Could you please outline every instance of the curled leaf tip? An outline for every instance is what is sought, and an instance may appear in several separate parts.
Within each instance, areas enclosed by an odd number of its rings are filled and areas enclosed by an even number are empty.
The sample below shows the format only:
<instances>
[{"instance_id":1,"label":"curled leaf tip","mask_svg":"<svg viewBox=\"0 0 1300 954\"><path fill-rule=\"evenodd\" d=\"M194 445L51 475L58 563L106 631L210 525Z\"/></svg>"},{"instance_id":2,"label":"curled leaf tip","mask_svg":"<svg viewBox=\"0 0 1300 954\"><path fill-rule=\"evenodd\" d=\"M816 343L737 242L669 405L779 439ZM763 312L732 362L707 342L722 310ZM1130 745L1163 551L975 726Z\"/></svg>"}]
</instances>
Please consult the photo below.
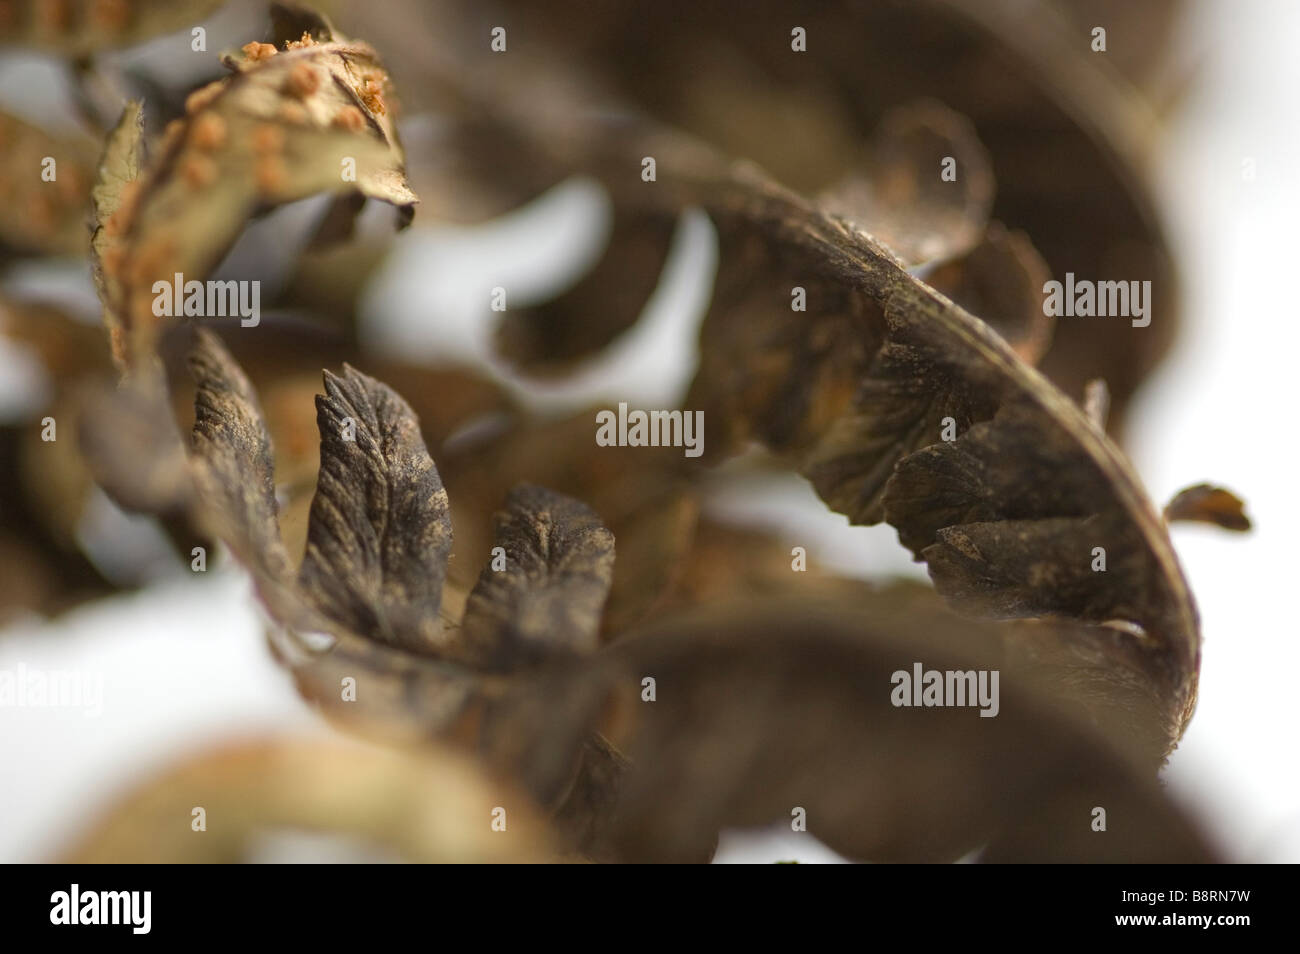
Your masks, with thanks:
<instances>
[{"instance_id":1,"label":"curled leaf tip","mask_svg":"<svg viewBox=\"0 0 1300 954\"><path fill-rule=\"evenodd\" d=\"M1165 519L1169 522L1196 522L1212 524L1233 532L1248 532L1252 527L1252 522L1244 511L1244 501L1230 490L1210 484L1203 483L1188 487L1177 493L1164 509Z\"/></svg>"}]
</instances>

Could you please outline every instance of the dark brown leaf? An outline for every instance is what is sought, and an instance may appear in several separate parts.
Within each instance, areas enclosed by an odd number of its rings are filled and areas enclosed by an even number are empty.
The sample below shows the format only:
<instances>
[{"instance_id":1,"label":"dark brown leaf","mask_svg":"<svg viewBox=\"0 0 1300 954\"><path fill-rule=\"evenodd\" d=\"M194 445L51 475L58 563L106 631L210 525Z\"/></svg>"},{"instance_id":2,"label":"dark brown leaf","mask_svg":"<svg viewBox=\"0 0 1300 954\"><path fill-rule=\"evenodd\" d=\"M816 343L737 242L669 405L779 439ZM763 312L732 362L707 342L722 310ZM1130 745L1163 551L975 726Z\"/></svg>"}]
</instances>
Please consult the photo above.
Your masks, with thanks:
<instances>
[{"instance_id":1,"label":"dark brown leaf","mask_svg":"<svg viewBox=\"0 0 1300 954\"><path fill-rule=\"evenodd\" d=\"M321 468L310 518L307 548L299 576L303 591L325 615L370 638L416 652L434 653L443 640L440 607L445 569L452 538L447 496L436 468L425 447L415 415L403 399L386 386L346 366L342 377L325 372L325 395L316 399L321 443Z\"/></svg>"},{"instance_id":2,"label":"dark brown leaf","mask_svg":"<svg viewBox=\"0 0 1300 954\"><path fill-rule=\"evenodd\" d=\"M921 708L893 705L894 673L924 669L961 672L1004 668L998 645L969 639L961 624L938 630L923 616L895 616L887 626L845 603L820 606L762 601L665 620L610 646L577 670L556 669L516 686L485 720L481 744L521 773L536 793L557 790L579 762L609 767L604 803L580 786L581 797L597 808L589 851L607 860L672 861L707 860L719 830L789 822L796 807L805 810L809 832L847 857L880 861L953 860L984 847L988 859L1027 861L1208 861L1213 855L1194 828L1163 796L1148 769L1106 746L1088 723L1061 712L1043 688L1003 669L997 717L981 718L977 706ZM583 731L601 731L627 764L582 749ZM1106 807L1110 826L1104 835L1090 829L1093 806ZM646 677L655 680L654 702L644 697Z\"/></svg>"},{"instance_id":3,"label":"dark brown leaf","mask_svg":"<svg viewBox=\"0 0 1300 954\"><path fill-rule=\"evenodd\" d=\"M290 561L279 536L272 447L257 399L247 378L213 333L203 330L198 333L189 366L196 383L195 420L192 436L192 451L199 491L211 512L219 514L225 526L220 536L237 544L240 557L255 564L271 579L283 579L288 572Z\"/></svg>"},{"instance_id":4,"label":"dark brown leaf","mask_svg":"<svg viewBox=\"0 0 1300 954\"><path fill-rule=\"evenodd\" d=\"M1228 530L1243 532L1251 529L1251 522L1244 512L1244 502L1229 490L1209 484L1197 484L1181 491L1165 506L1164 515L1167 521L1189 521L1210 523Z\"/></svg>"},{"instance_id":5,"label":"dark brown leaf","mask_svg":"<svg viewBox=\"0 0 1300 954\"><path fill-rule=\"evenodd\" d=\"M57 137L15 116L0 111L0 153L4 157L0 172L0 244L26 254L78 256L85 252L85 218L93 174L95 143L85 137Z\"/></svg>"},{"instance_id":6,"label":"dark brown leaf","mask_svg":"<svg viewBox=\"0 0 1300 954\"><path fill-rule=\"evenodd\" d=\"M467 592L477 580L477 571L489 561L491 518L512 488L521 483L536 483L582 501L592 508L617 539L619 557L614 566L612 585L603 623L605 639L646 617L680 573L689 547L698 510L697 496L690 483L690 462L678 448L601 447L594 442L594 409L557 420L534 420L521 416L496 434L475 443L445 448L438 461L450 496L457 533L456 555L449 570L449 579Z\"/></svg>"},{"instance_id":7,"label":"dark brown leaf","mask_svg":"<svg viewBox=\"0 0 1300 954\"><path fill-rule=\"evenodd\" d=\"M533 485L522 485L511 491L504 513L498 514L495 547L501 548L502 569L495 565L497 554L481 574L467 602L459 637L472 662L491 671L515 667L564 653L587 654L598 648L601 614L610 585L614 561L614 538L587 506L575 500Z\"/></svg>"},{"instance_id":8,"label":"dark brown leaf","mask_svg":"<svg viewBox=\"0 0 1300 954\"><path fill-rule=\"evenodd\" d=\"M91 191L92 206L90 252L92 270L115 357L124 354L126 329L123 316L110 303L120 299L122 278L119 266L125 254L122 220L137 199L138 183L145 161L143 103L133 100L126 105L117 124L107 137L100 158L95 182Z\"/></svg>"}]
</instances>

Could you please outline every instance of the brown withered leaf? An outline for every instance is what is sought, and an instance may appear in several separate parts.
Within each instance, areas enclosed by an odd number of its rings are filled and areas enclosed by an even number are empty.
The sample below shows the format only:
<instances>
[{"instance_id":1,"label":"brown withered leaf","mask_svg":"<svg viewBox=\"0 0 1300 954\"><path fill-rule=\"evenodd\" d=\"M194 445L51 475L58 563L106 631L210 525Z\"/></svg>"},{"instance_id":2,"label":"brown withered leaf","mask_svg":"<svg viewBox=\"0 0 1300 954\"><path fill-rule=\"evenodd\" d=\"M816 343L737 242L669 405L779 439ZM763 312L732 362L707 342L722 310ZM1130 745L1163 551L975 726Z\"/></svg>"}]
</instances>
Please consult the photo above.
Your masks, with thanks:
<instances>
[{"instance_id":1,"label":"brown withered leaf","mask_svg":"<svg viewBox=\"0 0 1300 954\"><path fill-rule=\"evenodd\" d=\"M0 150L5 158L0 173L0 244L16 252L30 254L80 256L85 252L85 218L93 174L95 143L83 137L57 137L12 115L0 111Z\"/></svg>"},{"instance_id":2,"label":"brown withered leaf","mask_svg":"<svg viewBox=\"0 0 1300 954\"><path fill-rule=\"evenodd\" d=\"M1113 476L1070 444L1065 433L1040 426L1037 409L1023 402L1007 402L990 421L975 423L953 442L931 445L905 458L890 479L885 496L886 518L899 529L901 542L929 561L931 573L941 593L952 586L990 615L1033 616L1054 612L1094 620L1122 618L1167 631L1179 622L1160 615L1178 604L1176 592L1157 592L1174 581L1161 579L1155 551L1139 523L1118 507L1097 506L1114 492ZM1106 576L1094 569L1093 545L1106 548Z\"/></svg>"},{"instance_id":3,"label":"brown withered leaf","mask_svg":"<svg viewBox=\"0 0 1300 954\"><path fill-rule=\"evenodd\" d=\"M431 733L455 733L471 725L504 684L488 670L465 663L486 644L466 648L455 629L443 630L437 609L450 540L446 499L409 407L386 387L349 368L341 379L326 375L326 395L317 399L323 461L302 570L296 575L283 563L276 524L269 440L248 381L215 335L199 333L191 363L197 380L195 436L188 467L192 482L183 497L197 530L220 537L252 572L259 593L281 630L272 634L277 652L292 670L302 692L354 726L376 728L386 737L428 738ZM544 661L546 648L561 656L592 643L612 560L612 538L581 505L557 495L525 490L514 498L516 526L508 524L503 543L518 572L505 587L482 587L468 623L471 634L504 622L508 643L494 647L493 664L507 670ZM153 468L170 466L171 454L145 454L145 447L123 441L86 442L94 472L114 478L133 460L141 485L151 485ZM136 403L102 399L89 408L87 428L109 430L123 414L144 412ZM341 704L338 687L347 676L357 681L357 701ZM122 493L107 479L104 488L121 503L148 499L142 494ZM301 640L309 632L327 633L332 642L324 651ZM533 556L513 544L515 531L528 540L528 525L535 531ZM483 602L491 589L507 606L491 613ZM143 433L142 427L119 427L116 432L127 438ZM344 418L355 423L354 440L345 440ZM557 612L540 619L539 606Z\"/></svg>"},{"instance_id":4,"label":"brown withered leaf","mask_svg":"<svg viewBox=\"0 0 1300 954\"><path fill-rule=\"evenodd\" d=\"M1187 819L1164 798L1148 767L1109 747L1094 726L1061 710L1043 688L1005 669L997 642L974 639L954 616L940 629L927 615L893 611L886 624L872 615L872 603L757 600L663 619L571 667L553 667L517 684L485 714L478 742L487 757L520 773L535 794L563 790L575 761L590 759L576 783L592 813L585 851L603 860L707 861L720 830L789 822L794 809L804 809L809 831L846 857L879 861L951 861L982 848L984 861L1209 861L1212 852ZM894 704L896 672L912 674L918 661L927 670L962 672L1002 668L996 718L982 718L977 707L903 707ZM589 732L600 732L621 758L615 765L584 747ZM1118 823L1100 838L1090 825L1096 805ZM654 680L654 701L645 698L647 677Z\"/></svg>"},{"instance_id":5,"label":"brown withered leaf","mask_svg":"<svg viewBox=\"0 0 1300 954\"><path fill-rule=\"evenodd\" d=\"M756 439L806 475L826 502L857 524L888 520L930 569L940 590L972 611L1007 617L1044 614L1126 624L1133 633L1125 650L1160 660L1169 749L1177 741L1194 705L1200 638L1196 610L1165 530L1126 459L1074 403L1028 365L998 333L917 278L869 235L776 184L752 167L732 164L702 144L645 123L624 122L616 139L600 120L567 124L563 141L521 116L510 117L533 135L539 154L560 157L603 182L620 210L677 209L694 204L709 214L719 234L720 262L714 298L701 333L701 365L685 406L703 409L712 426L707 456L716 460ZM636 175L639 156L657 158L658 181L649 186ZM807 289L806 313L791 310L791 288ZM1093 569L1097 548L1105 549L1107 570ZM1050 560L1035 548L1050 540Z\"/></svg>"},{"instance_id":6,"label":"brown withered leaf","mask_svg":"<svg viewBox=\"0 0 1300 954\"><path fill-rule=\"evenodd\" d=\"M512 668L565 652L587 654L598 648L601 614L610 586L614 561L614 537L585 504L540 487L523 484L510 492L504 512L498 514L494 551L499 546L504 567L495 566L496 558L483 570L467 602L459 636L472 663L490 670Z\"/></svg>"},{"instance_id":7,"label":"brown withered leaf","mask_svg":"<svg viewBox=\"0 0 1300 954\"><path fill-rule=\"evenodd\" d=\"M128 185L110 184L120 194L113 210L96 223L110 239L93 248L107 289L105 308L118 362L130 368L153 353L159 320L155 312L155 282L202 281L219 262L249 218L260 211L320 193L357 194L391 203L399 209L399 225L409 222L417 198L405 184L403 155L393 122L388 78L371 47L330 33L289 42L282 50L269 44L249 43L240 55L222 57L233 73L190 94L184 117L171 123L148 163ZM113 175L124 164L110 161L130 138L121 125L112 138L105 173Z\"/></svg>"},{"instance_id":8,"label":"brown withered leaf","mask_svg":"<svg viewBox=\"0 0 1300 954\"><path fill-rule=\"evenodd\" d=\"M1167 522L1185 521L1209 523L1225 529L1240 532L1250 531L1252 525L1250 519L1244 512L1244 502L1230 490L1209 484L1198 484L1179 491L1164 509L1164 516Z\"/></svg>"},{"instance_id":9,"label":"brown withered leaf","mask_svg":"<svg viewBox=\"0 0 1300 954\"><path fill-rule=\"evenodd\" d=\"M574 167L604 181L620 210L672 209L695 203L708 211L720 233L721 263L713 305L703 330L703 361L688 404L704 408L715 436L709 450L715 458L756 438L794 462L832 507L860 523L890 518L919 556L933 556L931 568L941 589L969 609L1004 616L1055 614L1131 626L1128 653L1164 658L1166 750L1179 736L1193 705L1199 638L1195 611L1165 533L1126 463L1076 406L1034 373L990 328L917 280L868 236L767 180L757 170L732 166L696 142L627 122L615 147L599 122L580 135L577 122L567 125L564 143L531 126L539 155L567 156ZM942 444L997 416L999 426L1016 432L1000 442L1005 468L1018 466L1021 446L1032 450L1017 480L942 456ZM1042 326L1031 312L1033 269L1025 270L1009 337L1031 357L1043 350ZM923 449L910 481L894 481L897 516L887 515L886 489L897 468ZM947 495L935 497L921 481L921 463L939 460ZM639 155L657 156L660 179L649 189L632 173ZM795 285L808 289L808 314L791 312L788 295ZM1034 555L1032 543L1063 531L1048 559ZM1097 546L1110 551L1110 574L1092 569ZM1019 499L1032 480L1040 485Z\"/></svg>"},{"instance_id":10,"label":"brown withered leaf","mask_svg":"<svg viewBox=\"0 0 1300 954\"><path fill-rule=\"evenodd\" d=\"M991 179L969 126L944 110L887 121L860 193L822 191L862 165L858 128L872 128L913 76L935 68L936 84L983 108L993 164L1013 178L998 221L1067 220L1072 200L1033 204L1046 173L1065 168L1066 193L1096 194L1131 157L1097 125L1110 102L1049 104L1007 82L1006 50L940 29L939 57L870 37L882 61L823 69L819 57L791 58L780 31L744 65L794 63L787 107L813 91L862 98L802 125L840 148L816 157L802 198L755 169L623 112L614 120L538 113L506 97L468 96L461 103L487 141L513 143L506 177L537 160L526 184L573 171L596 175L615 201L615 234L602 262L557 303L507 318L499 343L525 372L557 371L630 327L659 272L671 227L685 207L703 208L717 228L721 254L716 296L703 332L703 362L686 405L706 409L713 460L759 442L807 477L830 506L857 523L890 522L961 617L923 586L877 591L821 573L797 574L768 538L699 521L697 496L680 456L592 447L590 413L562 421L490 421L486 437L435 425L428 447L452 435L439 477L415 419L445 396L416 375L400 386L345 369L317 400L321 464L299 573L278 525L276 479L291 473L294 495L309 487L300 432L287 469L271 459L271 405L306 402L303 380L274 375L302 356L266 355L265 417L251 380L213 337L199 340L195 436L187 457L157 412L165 403L138 372L106 408L122 411L121 442L85 442L116 498L147 510L175 500L249 566L275 623L271 642L306 696L349 725L386 737L466 744L553 814L567 843L600 860L705 860L721 829L788 821L793 807L807 811L810 831L850 858L949 861L978 850L982 860L1206 861L1213 853L1154 781L1155 769L1184 730L1195 700L1200 624L1164 527L1127 462L1104 435L1103 388L1055 388L1033 368L1046 354L1061 382L1099 363L1052 345L1039 291L1049 271L1024 234L990 222ZM572 42L602 47L608 24L660 23L671 38L655 51L610 44L628 59L609 68L665 116L717 117L744 84L635 73L698 45L690 24L714 22L722 7L705 2L676 24L661 11L597 11ZM926 668L1002 673L1000 712L893 705L891 676L923 660ZM1160 275L1160 239L1129 195L1118 210L1090 210L1081 220L1085 264L1135 262ZM746 123L763 110L753 104L720 137L763 145L789 169L809 143ZM858 21L953 26L938 2L855 10ZM275 44L332 42L323 20L277 11ZM1152 355L1148 339L1121 354L1120 395ZM862 37L828 31L824 11L811 13L814 41L842 50ZM487 518L505 500L495 542L506 552L506 570L488 568ZM327 238L344 237L357 203L346 195L333 207ZM957 188L942 189L937 159L961 151ZM1014 138L1046 118L1041 153ZM1038 58L1029 72L1049 91L1059 78ZM1107 808L1111 830L1103 837L1089 826L1094 806ZM637 178L642 155L658 157L658 182ZM679 610L727 597L747 603L685 614ZM807 289L808 312L791 312L790 290ZM340 701L339 685L354 678L358 701ZM861 75L887 80L856 90ZM1078 172L1067 147L1086 153Z\"/></svg>"},{"instance_id":11,"label":"brown withered leaf","mask_svg":"<svg viewBox=\"0 0 1300 954\"><path fill-rule=\"evenodd\" d=\"M715 298L702 333L702 364L686 406L703 407L713 436L707 453L716 459L756 438L805 473L829 505L859 523L890 521L917 555L927 559L939 589L970 611L1008 617L1045 614L1129 626L1127 653L1159 659L1168 749L1176 742L1193 708L1200 638L1196 613L1164 529L1127 463L1075 404L1032 370L995 331L908 273L895 257L863 232L769 181L756 169L734 166L700 144L641 124L628 124L617 141L600 121L588 127L570 123L561 142L546 128L529 128L540 153L558 156L602 179L618 208L676 210L693 203L709 213L719 233L721 262ZM657 155L660 179L649 188L636 174L638 155ZM807 313L790 310L790 289L807 288ZM1108 573L1093 569L1097 547L1107 551ZM1035 545L1051 540L1050 560Z\"/></svg>"},{"instance_id":12,"label":"brown withered leaf","mask_svg":"<svg viewBox=\"0 0 1300 954\"><path fill-rule=\"evenodd\" d=\"M188 364L196 384L192 446L187 456L156 426L159 416L171 417L166 402L156 390L127 399L140 375L129 376L119 392L87 409L85 429L92 434L134 434L151 427L155 443L85 440L84 445L97 478L115 500L129 509L160 510L165 504L122 484L129 467L137 488L157 483L176 488L164 506L187 508L197 528L227 542L238 558L252 569L262 596L283 620L302 627L354 633L415 651L433 652L443 630L438 612L451 533L446 496L409 406L388 387L347 366L342 377L325 373L325 395L316 398L321 464L308 520L307 549L297 570L278 529L274 457L269 433L251 383L216 335L204 329L197 334Z\"/></svg>"},{"instance_id":13,"label":"brown withered leaf","mask_svg":"<svg viewBox=\"0 0 1300 954\"><path fill-rule=\"evenodd\" d=\"M275 450L274 477L280 506L279 521L286 548L299 561L305 549L309 514L319 467L319 441L314 397L320 389L321 369L357 360L358 342L309 318L264 311L259 327L253 333L234 325L208 325L220 337L257 392ZM429 448L436 453L447 439L483 420L509 423L520 413L509 394L484 374L456 364L430 366L409 361L372 357L366 359L366 370L405 396L416 415ZM188 354L193 342L193 328L176 324L158 342L176 417L185 428L192 422L195 388L188 370ZM487 526L497 498L479 518ZM486 558L486 546L474 560ZM474 580L463 580L466 593Z\"/></svg>"},{"instance_id":14,"label":"brown withered leaf","mask_svg":"<svg viewBox=\"0 0 1300 954\"><path fill-rule=\"evenodd\" d=\"M190 371L196 382L195 421L191 436L191 450L198 496L209 502L204 509L214 515L219 537L239 543L237 552L272 578L283 577L290 562L279 537L272 447L252 385L211 332L200 330L190 360Z\"/></svg>"},{"instance_id":15,"label":"brown withered leaf","mask_svg":"<svg viewBox=\"0 0 1300 954\"><path fill-rule=\"evenodd\" d=\"M220 0L7 0L0 8L0 44L12 44L71 57L83 57L98 51L135 45L157 36L195 25L220 5Z\"/></svg>"},{"instance_id":16,"label":"brown withered leaf","mask_svg":"<svg viewBox=\"0 0 1300 954\"><path fill-rule=\"evenodd\" d=\"M251 567L262 597L288 614L297 604L285 596L290 562L279 536L271 446L251 384L209 331L200 331L188 364L195 379L195 421L188 450L173 417L163 374L152 366L123 377L115 388L85 389L77 415L79 445L95 480L116 504L128 511L168 517L169 529L177 539L225 540L240 561Z\"/></svg>"},{"instance_id":17,"label":"brown withered leaf","mask_svg":"<svg viewBox=\"0 0 1300 954\"><path fill-rule=\"evenodd\" d=\"M498 124L547 167L594 174L613 197L618 222L671 222L686 206L702 207L718 229L721 257L716 295L703 334L703 363L687 405L706 409L714 459L758 440L806 475L830 505L861 524L887 520L929 568L938 590L964 612L1012 622L923 627L828 605L823 616L766 605L733 615L665 620L593 653L592 627L609 577L588 567L556 589L547 559L483 586L458 632L412 610L409 618L444 642L393 639L366 602L386 603L383 537L392 489L385 456L327 447L344 411L321 416L323 485L327 453L348 454L349 516L333 528L366 538L362 599L340 585L323 595L250 560L273 616L289 635L275 643L309 697L386 731L467 739L562 819L566 831L596 857L678 859L706 857L720 827L786 819L792 804L809 807L812 830L853 858L953 858L988 843L990 858L1198 860L1209 854L1151 782L1155 767L1180 736L1194 703L1200 640L1195 610L1162 524L1124 459L1085 412L1031 368L1047 342L1031 298L1042 272L1033 250L1000 232L965 229L926 282L909 273L906 259L862 227L691 140L637 119L553 122L508 102ZM530 440L555 458L547 469L607 496L556 507L601 554L599 515L624 539L613 512L633 526L674 505L678 467L590 455L590 416L553 428L525 428L527 440L471 442L457 469L473 512L500 505L498 486L545 454L510 460ZM222 365L208 391L227 391L235 437L198 444L208 473L253 476L251 491L198 491L193 507L217 510L237 553L256 549L250 520L276 536L269 462L262 461L265 429L246 382ZM888 677L922 652L945 668L997 668L1006 654L1006 709L996 721L961 712L900 712L886 701ZM1122 838L1098 841L1086 823L1099 798L1119 807L1136 826ZM505 525L536 547L564 535L533 511ZM419 493L427 457L422 443L394 473L401 492ZM393 550L392 573L429 569L429 547ZM920 255L926 228L902 224L893 243ZM443 539L418 506L403 533ZM357 677L362 703L339 705L339 679ZM675 552L675 530L643 550L658 561ZM645 154L658 157L659 181L646 184L636 174ZM334 640L323 654L296 637L319 628ZM555 435L582 438L589 454L569 456ZM808 312L789 308L794 285L808 290ZM647 674L661 682L654 704L639 696ZM965 778L975 780L950 806L938 799ZM483 645L518 654L480 665ZM671 583L656 581L651 606L671 600ZM906 148L896 193L908 194ZM500 638L513 625L529 633L527 641ZM577 593L559 612L552 596ZM988 309L984 321L959 305ZM484 633L471 650L457 642ZM330 564L352 575L351 559Z\"/></svg>"},{"instance_id":18,"label":"brown withered leaf","mask_svg":"<svg viewBox=\"0 0 1300 954\"><path fill-rule=\"evenodd\" d=\"M337 706L339 678L350 675L363 683L358 703L344 705L338 715L418 735L450 728L472 704L495 691L490 670L465 664L473 655L455 627L444 628L440 608L451 537L446 495L408 404L384 385L348 367L342 377L326 374L324 396L317 396L322 465L308 525L308 543L301 567L295 572L278 533L270 440L250 383L215 334L198 333L190 365L197 381L194 438L178 498L197 531L223 540L252 572L259 595L283 632L277 650L293 669L304 694L326 706ZM536 587L505 586L494 593L509 604L497 617L513 628L508 645L520 659L507 658L496 645L493 663L507 670L538 659L548 645L556 653L588 644L607 588L612 539L583 507L558 495L525 492L515 498L518 518L539 528L538 552L559 562L545 564L554 579L537 575L539 564L524 562L522 582ZM89 464L109 494L122 505L152 502L142 491L117 486L130 461L141 488L170 481L176 449L161 442L89 441L84 442ZM126 389L87 406L85 427L96 432L140 436L156 412L121 398ZM469 630L483 636L493 621L481 600ZM332 640L328 651L306 646L301 636L321 632ZM546 621L532 615L547 603L566 612ZM588 627L588 636L561 628L572 623ZM575 598L575 606L559 605L560 591ZM528 561L522 549L507 559ZM521 631L544 639L514 639ZM122 421L129 414L140 415L140 423ZM595 557L595 565L582 566L586 554Z\"/></svg>"},{"instance_id":19,"label":"brown withered leaf","mask_svg":"<svg viewBox=\"0 0 1300 954\"><path fill-rule=\"evenodd\" d=\"M990 856L1028 860L1193 860L1209 857L1195 833L1161 797L1150 777L1171 736L1161 654L1141 655L1128 646L1137 638L1121 627L1043 622L968 624L917 595L879 597L851 588L813 610L765 603L713 617L674 616L595 652L593 626L608 583L612 541L587 508L557 495L526 488L511 498L499 537L516 572L489 576L472 599L463 625L439 650L395 644L368 618L274 577L274 565L248 561L274 619L289 632L274 643L305 694L357 728L391 738L428 739L432 734L476 750L554 814L568 843L597 859L686 860L707 858L720 827L771 823L799 805L809 812L811 831L851 858L952 859L987 844ZM196 490L195 507L217 511L236 554L248 554L256 520L274 534L274 514L245 502L245 492L261 499L266 441L245 381L214 335L203 335L194 364L201 377L195 465L220 479L253 487L249 492ZM922 657L930 668L1002 670L1004 694L997 720L947 708L902 715L889 701L890 675ZM389 486L389 472L366 473L376 434L414 416L375 383L351 371L319 403L323 446L331 442L346 411L357 413L359 446L351 473L366 475L361 487ZM429 500L431 464L421 446L400 439L391 445L397 494ZM1117 805L1134 827L1123 839L1091 839L1090 809ZM328 651L312 650L293 637L313 627L334 637ZM428 572L424 549L393 550L393 559ZM423 510L392 533L419 539ZM339 685L354 678L357 701L340 703ZM647 675L659 686L653 704L639 699ZM485 644L497 651L484 667L472 661ZM353 521L367 522L377 515L353 503ZM957 776L967 779L959 804L950 795ZM463 637L478 628L489 636L466 647Z\"/></svg>"},{"instance_id":20,"label":"brown withered leaf","mask_svg":"<svg viewBox=\"0 0 1300 954\"><path fill-rule=\"evenodd\" d=\"M344 837L350 845L389 858L428 863L501 863L557 860L549 828L526 797L510 786L489 778L468 760L443 750L402 750L336 741L267 738L228 743L177 763L123 797L64 853L61 860L74 863L238 863L256 859L260 840L279 831L307 831ZM194 805L204 806L208 828L197 838L189 825ZM505 808L509 837L491 829L493 809Z\"/></svg>"},{"instance_id":21,"label":"brown withered leaf","mask_svg":"<svg viewBox=\"0 0 1300 954\"><path fill-rule=\"evenodd\" d=\"M126 105L118 122L106 138L99 162L95 182L91 190L92 215L91 222L90 255L93 275L101 303L118 300L121 295L120 261L124 253L120 211L124 203L136 202L137 183L145 163L144 115L142 102L132 101ZM125 331L120 316L112 309L104 307L104 318L116 356L126 347L121 338Z\"/></svg>"},{"instance_id":22,"label":"brown withered leaf","mask_svg":"<svg viewBox=\"0 0 1300 954\"><path fill-rule=\"evenodd\" d=\"M647 616L681 570L681 561L689 548L698 508L697 494L692 485L691 463L678 448L601 447L593 439L596 408L555 420L518 418L498 434L470 444L449 446L439 455L439 467L448 489L457 529L456 557L449 568L449 580L468 591L477 579L477 569L489 561L491 517L514 486L523 483L540 484L590 505L618 541L619 558L614 565L612 587L602 623L605 638Z\"/></svg>"},{"instance_id":23,"label":"brown withered leaf","mask_svg":"<svg viewBox=\"0 0 1300 954\"><path fill-rule=\"evenodd\" d=\"M898 581L881 584L841 577L819 566L813 553L806 554L806 570L792 573L790 545L758 530L717 524L706 519L700 525L680 581L670 592L663 608L664 613L772 599L803 600L812 605L851 606L882 631L903 633L915 631L956 634L957 648L970 653L977 645L989 652L1002 646L1000 663L1004 678L1040 691L1063 711L1095 728L1108 744L1129 754L1139 764L1153 767L1162 762L1170 733L1160 657L1133 650L1134 629L1116 623L1085 624L1050 618L1009 621L979 620L957 614L928 584Z\"/></svg>"},{"instance_id":24,"label":"brown withered leaf","mask_svg":"<svg viewBox=\"0 0 1300 954\"><path fill-rule=\"evenodd\" d=\"M757 176L716 171L709 189L684 187L715 218L723 247L722 274L727 276L727 246L748 241L747 288L741 296L716 299L703 331L704 358L688 404L715 408L722 397L724 419L741 419L749 431L808 475L824 500L855 522L889 521L918 555L927 559L938 588L974 609L1004 616L1051 614L1129 621L1146 635L1131 650L1163 657L1171 747L1191 714L1199 655L1199 628L1194 606L1166 533L1126 460L1073 403L1027 365L987 326L908 274L869 239ZM788 288L815 281L807 316L789 311ZM1070 536L1052 539L1055 563L1036 555L1036 546L1064 528ZM1095 546L1108 550L1108 572L1094 572ZM1048 566L1072 585L1054 589L1041 574ZM945 441L943 418L951 418L956 441Z\"/></svg>"},{"instance_id":25,"label":"brown withered leaf","mask_svg":"<svg viewBox=\"0 0 1300 954\"><path fill-rule=\"evenodd\" d=\"M306 553L298 578L302 589L321 611L359 634L416 652L434 652L441 641L440 605L447 557L453 543L447 496L409 405L390 388L345 365L342 377L325 372L325 395L316 397L321 445L321 467L310 515Z\"/></svg>"}]
</instances>

